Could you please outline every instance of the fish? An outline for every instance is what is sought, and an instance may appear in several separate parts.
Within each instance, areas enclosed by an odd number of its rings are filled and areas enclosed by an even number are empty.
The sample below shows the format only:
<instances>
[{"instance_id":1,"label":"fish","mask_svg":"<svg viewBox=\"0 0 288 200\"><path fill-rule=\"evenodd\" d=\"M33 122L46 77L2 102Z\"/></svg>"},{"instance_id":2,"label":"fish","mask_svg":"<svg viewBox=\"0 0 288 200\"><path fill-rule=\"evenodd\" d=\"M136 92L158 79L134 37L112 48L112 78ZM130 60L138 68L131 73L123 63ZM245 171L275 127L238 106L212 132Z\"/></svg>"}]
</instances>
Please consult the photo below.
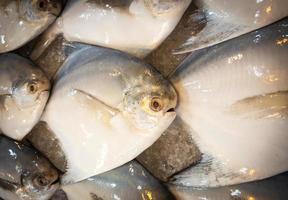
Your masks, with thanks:
<instances>
[{"instance_id":1,"label":"fish","mask_svg":"<svg viewBox=\"0 0 288 200\"><path fill-rule=\"evenodd\" d=\"M266 26L275 22L288 16L288 2L285 0L255 0L233 1L219 0L215 1L211 0L196 0L192 2L199 8L194 14L191 14L191 18L198 22L198 24L206 24L206 26L200 33L193 35L172 52L175 54L180 54L189 52L208 47L228 40L250 32ZM191 26L195 26L195 24L191 22ZM200 16L204 14L206 18Z\"/></svg>"},{"instance_id":2,"label":"fish","mask_svg":"<svg viewBox=\"0 0 288 200\"><path fill-rule=\"evenodd\" d=\"M86 0L81 1L69 0L62 14L51 27L42 36L31 55L32 60L36 60L53 41L59 34L63 35L66 41L83 43L111 48L126 52L138 57L144 57L159 45L173 30L181 18L186 9L192 0L167 0L163 1L153 0Z\"/></svg>"},{"instance_id":3,"label":"fish","mask_svg":"<svg viewBox=\"0 0 288 200\"><path fill-rule=\"evenodd\" d=\"M38 121L39 121L49 96L50 83L45 74L30 61L16 54L7 53L0 55L0 128L0 132L16 140L22 140L31 130Z\"/></svg>"},{"instance_id":4,"label":"fish","mask_svg":"<svg viewBox=\"0 0 288 200\"><path fill-rule=\"evenodd\" d=\"M18 142L1 135L0 140L0 197L6 200L48 200L56 191L59 187L59 174L56 168L44 157L36 150L31 147Z\"/></svg>"},{"instance_id":5,"label":"fish","mask_svg":"<svg viewBox=\"0 0 288 200\"><path fill-rule=\"evenodd\" d=\"M217 187L264 179L288 170L288 146L286 142L288 138L288 68L286 64L288 60L288 17L277 23L209 48L193 52L183 64L169 77L178 94L179 102L176 111L180 118L194 130L192 137L202 154L202 159L199 163L176 175L171 179L171 183L192 187Z\"/></svg>"},{"instance_id":6,"label":"fish","mask_svg":"<svg viewBox=\"0 0 288 200\"><path fill-rule=\"evenodd\" d=\"M52 138L56 138L59 143L58 147L64 152L66 162L60 159L65 171L62 181L63 184L77 182L112 169L121 165L133 159L158 139L173 121L176 116L174 109L177 103L177 94L169 81L163 78L161 74L151 66L136 58L119 51L88 45L79 44L80 48L69 55L53 79L54 83L51 96L41 119L47 126L47 130L52 132ZM37 138L40 134L36 134L31 143L44 153L46 157L55 159L55 155L64 155L50 152L43 146Z\"/></svg>"},{"instance_id":7,"label":"fish","mask_svg":"<svg viewBox=\"0 0 288 200\"><path fill-rule=\"evenodd\" d=\"M153 199L162 200L174 200L173 195L156 179L145 170L140 164L135 161L131 161L122 166L105 173L95 176L89 178L83 181L69 185L65 185L60 188L66 195L66 200L77 200L82 199L89 200L128 199L138 199L149 200Z\"/></svg>"},{"instance_id":8,"label":"fish","mask_svg":"<svg viewBox=\"0 0 288 200\"><path fill-rule=\"evenodd\" d=\"M1 0L0 5L0 53L12 51L22 46L36 37L42 33L56 18L60 13L62 9L62 4L61 0L5 0Z\"/></svg>"},{"instance_id":9,"label":"fish","mask_svg":"<svg viewBox=\"0 0 288 200\"><path fill-rule=\"evenodd\" d=\"M187 200L197 200L201 199L214 200L258 200L286 200L288 195L287 193L288 189L288 183L287 185L288 177L288 173L284 173L264 180L247 183L237 185L221 187L217 188L209 188L195 189L187 187L182 187L171 185L169 188L174 195L175 195L176 199Z\"/></svg>"}]
</instances>

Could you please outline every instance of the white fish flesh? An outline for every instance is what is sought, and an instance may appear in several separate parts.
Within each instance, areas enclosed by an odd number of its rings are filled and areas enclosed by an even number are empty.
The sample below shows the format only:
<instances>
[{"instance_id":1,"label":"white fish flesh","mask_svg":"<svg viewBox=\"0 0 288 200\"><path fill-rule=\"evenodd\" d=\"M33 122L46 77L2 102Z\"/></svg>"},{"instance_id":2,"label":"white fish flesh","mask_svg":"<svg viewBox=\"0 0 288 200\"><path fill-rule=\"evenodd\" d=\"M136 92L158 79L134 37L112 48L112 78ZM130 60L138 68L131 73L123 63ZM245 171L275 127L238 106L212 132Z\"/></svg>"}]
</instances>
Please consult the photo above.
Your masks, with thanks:
<instances>
[{"instance_id":1,"label":"white fish flesh","mask_svg":"<svg viewBox=\"0 0 288 200\"><path fill-rule=\"evenodd\" d=\"M213 187L241 183L266 178L288 170L288 147L287 143L288 137L288 69L287 65L288 59L288 18L277 23L210 48L194 52L191 56L173 76L172 81L179 95L179 106L177 110L181 118L195 130L193 137L203 154L202 161L197 165L175 176L174 183L195 187Z\"/></svg>"},{"instance_id":2,"label":"white fish flesh","mask_svg":"<svg viewBox=\"0 0 288 200\"><path fill-rule=\"evenodd\" d=\"M47 30L35 49L31 56L33 60L37 59L48 45L53 41L58 34L63 34L64 38L69 41L79 42L107 47L124 51L139 57L144 57L161 43L172 31L178 23L191 0L170 0L166 1L150 0L85 0L81 1L73 0L69 0L60 18L56 21L51 29Z\"/></svg>"},{"instance_id":3,"label":"white fish flesh","mask_svg":"<svg viewBox=\"0 0 288 200\"><path fill-rule=\"evenodd\" d=\"M206 27L199 33L189 39L174 52L176 53L184 53L207 47L214 45L252 31L268 25L281 19L288 16L288 0L244 0L238 1L216 0L194 0L195 4L199 7L200 12L196 11L197 12L190 17L196 20L200 18L199 23L207 23ZM206 19L203 20L201 11L205 11Z\"/></svg>"},{"instance_id":4,"label":"white fish flesh","mask_svg":"<svg viewBox=\"0 0 288 200\"><path fill-rule=\"evenodd\" d=\"M108 49L89 46L83 46L85 47L71 54L60 69L55 78L53 91L51 97L43 115L43 119L59 141L67 159L67 167L65 176L63 178L63 183L80 181L97 174L110 170L123 164L131 160L152 144L164 132L174 119L176 115L174 111L177 101L176 93L172 85L159 74L155 69L139 60L120 52Z\"/></svg>"}]
</instances>

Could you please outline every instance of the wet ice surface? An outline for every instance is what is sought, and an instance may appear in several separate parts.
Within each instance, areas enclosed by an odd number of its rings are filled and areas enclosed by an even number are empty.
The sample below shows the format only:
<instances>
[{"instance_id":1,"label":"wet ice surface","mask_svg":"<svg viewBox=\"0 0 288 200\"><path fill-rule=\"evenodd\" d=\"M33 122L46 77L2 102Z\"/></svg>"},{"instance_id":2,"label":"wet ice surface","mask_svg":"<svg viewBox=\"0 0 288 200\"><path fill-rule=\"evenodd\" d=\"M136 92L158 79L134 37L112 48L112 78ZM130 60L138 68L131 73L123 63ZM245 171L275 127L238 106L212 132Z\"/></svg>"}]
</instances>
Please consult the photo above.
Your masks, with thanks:
<instances>
[{"instance_id":1,"label":"wet ice surface","mask_svg":"<svg viewBox=\"0 0 288 200\"><path fill-rule=\"evenodd\" d=\"M192 165L197 163L201 158L201 154L199 150L194 143L191 134L194 131L188 127L180 118L176 117L176 118L172 124L162 135L156 142L139 156L137 158L138 161L156 177L163 181L168 181L169 178L176 173Z\"/></svg>"},{"instance_id":2,"label":"wet ice surface","mask_svg":"<svg viewBox=\"0 0 288 200\"><path fill-rule=\"evenodd\" d=\"M147 56L143 59L154 66L166 77L176 69L179 64L191 53L181 54L172 54L172 52L187 40L192 35L194 35L201 31L205 25L205 23L199 24L199 21L203 21L203 18L205 18L204 13L202 14L197 10L196 6L192 3L187 9L182 18L176 27L173 31L164 41L161 45ZM192 18L191 16L198 14L199 18Z\"/></svg>"}]
</instances>

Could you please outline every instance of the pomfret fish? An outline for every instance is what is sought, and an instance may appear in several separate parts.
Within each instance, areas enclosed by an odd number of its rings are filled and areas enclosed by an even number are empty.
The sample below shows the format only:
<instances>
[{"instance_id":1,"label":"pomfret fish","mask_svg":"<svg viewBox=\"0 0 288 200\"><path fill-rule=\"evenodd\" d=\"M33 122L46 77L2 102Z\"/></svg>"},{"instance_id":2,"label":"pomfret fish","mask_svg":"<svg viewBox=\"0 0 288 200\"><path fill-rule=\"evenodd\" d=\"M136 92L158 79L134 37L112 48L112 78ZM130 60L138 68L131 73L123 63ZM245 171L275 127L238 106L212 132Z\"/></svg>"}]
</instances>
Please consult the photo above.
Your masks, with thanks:
<instances>
[{"instance_id":1,"label":"pomfret fish","mask_svg":"<svg viewBox=\"0 0 288 200\"><path fill-rule=\"evenodd\" d=\"M194 52L178 71L171 77L179 96L179 106L177 110L181 118L195 130L193 137L204 155L201 162L197 165L175 176L174 183L195 187L214 187L235 184L266 178L288 170L288 147L287 143L288 137L288 69L287 65L288 59L288 18L287 18L272 25L240 37L201 51Z\"/></svg>"},{"instance_id":2,"label":"pomfret fish","mask_svg":"<svg viewBox=\"0 0 288 200\"><path fill-rule=\"evenodd\" d=\"M1 0L0 5L0 53L11 51L17 49L37 36L49 26L56 18L60 14L62 5L60 0Z\"/></svg>"},{"instance_id":3,"label":"pomfret fish","mask_svg":"<svg viewBox=\"0 0 288 200\"><path fill-rule=\"evenodd\" d=\"M187 187L171 186L169 188L174 195L175 195L177 199L182 200L198 200L202 199L213 200L277 200L286 200L288 195L288 174L285 173L271 178L259 181L230 186L221 187L217 188L195 189Z\"/></svg>"},{"instance_id":4,"label":"pomfret fish","mask_svg":"<svg viewBox=\"0 0 288 200\"><path fill-rule=\"evenodd\" d=\"M138 57L143 57L155 48L170 34L177 24L191 1L192 0L167 0L163 1L153 0L85 0L81 1L69 0L60 18L54 24L44 35L37 45L31 56L33 60L37 59L50 43L54 40L57 35L62 34L67 41L79 42L107 47L120 50L134 55Z\"/></svg>"},{"instance_id":5,"label":"pomfret fish","mask_svg":"<svg viewBox=\"0 0 288 200\"><path fill-rule=\"evenodd\" d=\"M2 135L0 138L0 197L6 200L48 200L53 194L59 186L57 182L58 178L58 173L56 169L50 163L50 162L35 150L18 142L12 140L7 138Z\"/></svg>"},{"instance_id":6,"label":"pomfret fish","mask_svg":"<svg viewBox=\"0 0 288 200\"><path fill-rule=\"evenodd\" d=\"M206 27L201 32L194 36L192 36L182 45L174 53L184 53L211 46L236 37L268 25L281 19L288 16L288 0L244 0L238 1L216 0L195 0L194 3L198 6L200 11L204 11L207 19L200 18L199 23L207 23ZM191 18L195 19L199 18L199 14L202 15L199 11L191 15Z\"/></svg>"},{"instance_id":7,"label":"pomfret fish","mask_svg":"<svg viewBox=\"0 0 288 200\"><path fill-rule=\"evenodd\" d=\"M48 126L60 143L67 160L66 174L63 178L64 183L79 181L117 167L131 160L152 144L168 127L174 119L176 115L174 111L177 101L177 95L170 83L166 80L152 67L135 58L118 51L85 45L84 47L68 56L66 60L54 79L53 93L45 110L42 119ZM40 145L34 144L41 151L49 153ZM35 137L32 142L38 142ZM46 155L49 159L51 155Z\"/></svg>"},{"instance_id":8,"label":"pomfret fish","mask_svg":"<svg viewBox=\"0 0 288 200\"><path fill-rule=\"evenodd\" d=\"M15 54L2 54L0 57L0 125L0 131L13 139L20 140L30 131L40 118L46 104L49 94L50 85L49 81L42 71L35 66L32 62Z\"/></svg>"},{"instance_id":9,"label":"pomfret fish","mask_svg":"<svg viewBox=\"0 0 288 200\"><path fill-rule=\"evenodd\" d=\"M173 200L174 198L168 190L157 180L146 171L141 165L134 161L132 161L120 167L105 173L87 179L81 182L69 185L64 186L61 188L66 194L66 199L71 200L77 200L81 199L90 200L109 200L120 199L127 200L131 199L136 200L149 200L153 199L162 200Z\"/></svg>"}]
</instances>

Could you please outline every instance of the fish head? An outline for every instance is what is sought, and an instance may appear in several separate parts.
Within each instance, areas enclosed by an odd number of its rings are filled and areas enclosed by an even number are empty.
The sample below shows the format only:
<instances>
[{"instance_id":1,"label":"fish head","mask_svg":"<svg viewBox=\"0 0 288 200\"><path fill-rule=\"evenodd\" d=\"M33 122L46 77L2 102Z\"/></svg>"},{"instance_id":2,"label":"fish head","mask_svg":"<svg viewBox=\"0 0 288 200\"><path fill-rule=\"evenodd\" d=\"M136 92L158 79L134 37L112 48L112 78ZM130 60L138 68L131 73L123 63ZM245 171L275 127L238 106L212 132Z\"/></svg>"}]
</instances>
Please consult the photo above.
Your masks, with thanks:
<instances>
[{"instance_id":1,"label":"fish head","mask_svg":"<svg viewBox=\"0 0 288 200\"><path fill-rule=\"evenodd\" d=\"M33 22L48 21L49 19L57 17L60 13L62 9L62 1L60 0L22 0L19 7L19 13L22 18L29 22Z\"/></svg>"},{"instance_id":2,"label":"fish head","mask_svg":"<svg viewBox=\"0 0 288 200\"><path fill-rule=\"evenodd\" d=\"M21 184L23 185L16 190L16 194L23 199L49 199L56 191L59 187L59 175L57 170L45 159L39 159L35 165L28 170L26 170L22 173L21 180Z\"/></svg>"},{"instance_id":3,"label":"fish head","mask_svg":"<svg viewBox=\"0 0 288 200\"><path fill-rule=\"evenodd\" d=\"M137 129L151 129L163 125L168 127L173 120L176 116L175 109L177 102L177 95L175 90L170 83L161 76L148 76L148 78L143 78L143 82L127 92L125 96L124 104L125 110L129 115Z\"/></svg>"},{"instance_id":4,"label":"fish head","mask_svg":"<svg viewBox=\"0 0 288 200\"><path fill-rule=\"evenodd\" d=\"M47 101L49 96L50 84L50 82L43 72L40 70L36 70L28 77L22 77L14 83L12 95L15 102L20 109L30 108L34 106L44 102L44 105Z\"/></svg>"},{"instance_id":5,"label":"fish head","mask_svg":"<svg viewBox=\"0 0 288 200\"><path fill-rule=\"evenodd\" d=\"M145 5L151 12L154 16L157 16L165 14L169 14L176 11L177 12L181 10L183 10L184 7L188 6L191 1L189 0L144 0Z\"/></svg>"}]
</instances>

